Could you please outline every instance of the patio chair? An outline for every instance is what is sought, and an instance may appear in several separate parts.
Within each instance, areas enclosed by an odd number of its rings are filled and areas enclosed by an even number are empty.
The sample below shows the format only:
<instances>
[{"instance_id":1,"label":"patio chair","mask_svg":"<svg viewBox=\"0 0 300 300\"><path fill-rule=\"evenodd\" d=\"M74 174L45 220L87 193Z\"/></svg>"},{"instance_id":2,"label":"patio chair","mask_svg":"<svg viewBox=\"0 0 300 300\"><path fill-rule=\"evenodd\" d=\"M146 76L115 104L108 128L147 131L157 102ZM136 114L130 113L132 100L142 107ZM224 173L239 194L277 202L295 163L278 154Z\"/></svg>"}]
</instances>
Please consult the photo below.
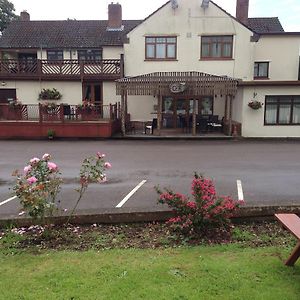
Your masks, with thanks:
<instances>
[{"instance_id":1,"label":"patio chair","mask_svg":"<svg viewBox=\"0 0 300 300\"><path fill-rule=\"evenodd\" d=\"M144 130L144 132L146 135L149 130L149 133L153 135L154 128L155 130L157 127L157 120L156 118L151 121L153 122L146 122L145 125Z\"/></svg>"}]
</instances>

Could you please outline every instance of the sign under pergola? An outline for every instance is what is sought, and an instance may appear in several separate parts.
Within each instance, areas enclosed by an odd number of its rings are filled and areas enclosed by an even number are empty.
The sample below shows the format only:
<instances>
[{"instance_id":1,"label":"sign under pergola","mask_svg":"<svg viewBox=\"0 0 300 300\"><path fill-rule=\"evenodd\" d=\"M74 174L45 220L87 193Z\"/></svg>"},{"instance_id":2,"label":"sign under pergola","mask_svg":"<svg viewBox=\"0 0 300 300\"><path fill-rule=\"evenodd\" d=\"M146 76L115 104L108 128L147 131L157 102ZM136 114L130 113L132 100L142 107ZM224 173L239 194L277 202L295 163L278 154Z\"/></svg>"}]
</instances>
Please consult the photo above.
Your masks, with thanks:
<instances>
[{"instance_id":1,"label":"sign under pergola","mask_svg":"<svg viewBox=\"0 0 300 300\"><path fill-rule=\"evenodd\" d=\"M225 76L219 76L207 74L206 73L191 71L193 72L158 72L132 77L127 77L117 80L117 95L125 95L123 94L131 95L168 95L174 93L182 93L182 95L199 96L218 95L235 96L237 92L237 88L238 80Z\"/></svg>"}]
</instances>

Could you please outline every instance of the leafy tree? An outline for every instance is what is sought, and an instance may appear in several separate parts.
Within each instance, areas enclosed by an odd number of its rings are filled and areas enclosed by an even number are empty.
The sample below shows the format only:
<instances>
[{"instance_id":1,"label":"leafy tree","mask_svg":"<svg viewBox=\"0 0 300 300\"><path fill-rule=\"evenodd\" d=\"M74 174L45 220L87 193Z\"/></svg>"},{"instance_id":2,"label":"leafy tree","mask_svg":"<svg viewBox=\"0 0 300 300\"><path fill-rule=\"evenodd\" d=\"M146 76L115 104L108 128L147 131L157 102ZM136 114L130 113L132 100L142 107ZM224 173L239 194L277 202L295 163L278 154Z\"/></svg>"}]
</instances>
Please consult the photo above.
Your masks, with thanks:
<instances>
[{"instance_id":1,"label":"leafy tree","mask_svg":"<svg viewBox=\"0 0 300 300\"><path fill-rule=\"evenodd\" d=\"M3 31L8 25L11 21L18 19L18 16L13 12L15 12L15 8L13 3L12 3L7 0L0 0L0 32L4 32Z\"/></svg>"}]
</instances>

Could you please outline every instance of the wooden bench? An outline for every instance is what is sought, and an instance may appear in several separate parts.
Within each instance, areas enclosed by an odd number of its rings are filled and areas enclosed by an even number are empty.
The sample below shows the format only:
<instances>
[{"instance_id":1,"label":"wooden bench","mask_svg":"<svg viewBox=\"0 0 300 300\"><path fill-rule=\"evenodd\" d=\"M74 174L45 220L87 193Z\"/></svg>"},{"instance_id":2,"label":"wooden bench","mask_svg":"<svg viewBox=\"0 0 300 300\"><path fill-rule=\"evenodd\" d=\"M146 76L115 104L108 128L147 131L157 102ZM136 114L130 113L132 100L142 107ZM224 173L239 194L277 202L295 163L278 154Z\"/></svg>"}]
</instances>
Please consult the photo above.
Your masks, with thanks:
<instances>
[{"instance_id":1,"label":"wooden bench","mask_svg":"<svg viewBox=\"0 0 300 300\"><path fill-rule=\"evenodd\" d=\"M285 264L285 265L289 266L293 266L296 262L297 260L300 256L300 218L295 214L275 214L275 217L282 223L284 227L290 231L298 240L298 242L292 253L289 257Z\"/></svg>"}]
</instances>

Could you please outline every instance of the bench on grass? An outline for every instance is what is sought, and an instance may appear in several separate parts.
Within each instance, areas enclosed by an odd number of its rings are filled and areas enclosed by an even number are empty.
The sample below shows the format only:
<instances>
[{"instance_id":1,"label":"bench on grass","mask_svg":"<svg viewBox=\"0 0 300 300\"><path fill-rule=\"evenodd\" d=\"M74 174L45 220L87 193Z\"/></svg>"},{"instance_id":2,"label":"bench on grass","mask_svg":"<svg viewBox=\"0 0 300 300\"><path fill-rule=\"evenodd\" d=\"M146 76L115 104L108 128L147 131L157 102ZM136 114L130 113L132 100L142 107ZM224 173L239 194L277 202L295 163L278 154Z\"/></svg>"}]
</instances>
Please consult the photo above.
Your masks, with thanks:
<instances>
[{"instance_id":1,"label":"bench on grass","mask_svg":"<svg viewBox=\"0 0 300 300\"><path fill-rule=\"evenodd\" d=\"M275 214L275 217L282 223L284 227L290 231L298 240L298 242L292 253L289 257L285 264L285 265L289 266L293 266L296 262L297 260L300 256L300 218L295 214Z\"/></svg>"}]
</instances>

